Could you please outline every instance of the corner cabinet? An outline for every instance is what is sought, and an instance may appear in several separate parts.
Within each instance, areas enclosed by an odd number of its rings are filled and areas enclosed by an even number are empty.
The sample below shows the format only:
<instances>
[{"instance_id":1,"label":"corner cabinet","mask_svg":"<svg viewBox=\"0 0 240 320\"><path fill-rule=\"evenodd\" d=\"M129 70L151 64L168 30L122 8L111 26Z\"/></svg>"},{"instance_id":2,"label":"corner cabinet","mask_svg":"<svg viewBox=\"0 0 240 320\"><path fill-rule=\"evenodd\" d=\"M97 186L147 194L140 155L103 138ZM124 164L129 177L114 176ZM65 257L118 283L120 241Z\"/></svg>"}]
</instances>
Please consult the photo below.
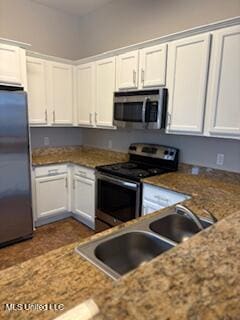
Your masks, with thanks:
<instances>
[{"instance_id":1,"label":"corner cabinet","mask_svg":"<svg viewBox=\"0 0 240 320\"><path fill-rule=\"evenodd\" d=\"M167 86L169 93L168 110L167 133L177 133L203 135L203 131L206 93L210 47L211 34L203 34L171 42L168 47L168 61L167 82Z\"/></svg>"},{"instance_id":2,"label":"corner cabinet","mask_svg":"<svg viewBox=\"0 0 240 320\"><path fill-rule=\"evenodd\" d=\"M95 91L96 89L95 108L94 121L96 126L105 128L106 127L113 127L113 97L115 89L115 85L116 65L115 57L111 57L106 59L100 60L96 62L96 74Z\"/></svg>"},{"instance_id":3,"label":"corner cabinet","mask_svg":"<svg viewBox=\"0 0 240 320\"><path fill-rule=\"evenodd\" d=\"M209 115L207 133L213 136L236 137L240 138L240 26L226 28L213 32L212 56L210 68L210 72L208 98L208 113Z\"/></svg>"},{"instance_id":4,"label":"corner cabinet","mask_svg":"<svg viewBox=\"0 0 240 320\"><path fill-rule=\"evenodd\" d=\"M46 80L47 82L46 69L46 62L41 59L31 57L27 57L27 71L28 93L29 119L30 124L47 125L48 121L48 116L49 116L48 112L47 91L47 87Z\"/></svg>"},{"instance_id":5,"label":"corner cabinet","mask_svg":"<svg viewBox=\"0 0 240 320\"><path fill-rule=\"evenodd\" d=\"M77 107L77 124L83 126L90 127L94 126L94 117L93 119L95 107L94 103L95 91L95 62L89 63L77 66L75 69L76 101Z\"/></svg>"},{"instance_id":6,"label":"corner cabinet","mask_svg":"<svg viewBox=\"0 0 240 320\"><path fill-rule=\"evenodd\" d=\"M94 230L95 226L95 179L94 170L93 170L79 166L74 166L73 170L72 181L72 208L73 216L78 220L87 225Z\"/></svg>"},{"instance_id":7,"label":"corner cabinet","mask_svg":"<svg viewBox=\"0 0 240 320\"><path fill-rule=\"evenodd\" d=\"M22 86L24 86L23 72L23 68L25 68L25 50L15 46L0 43L0 83L8 84L12 84Z\"/></svg>"}]
</instances>

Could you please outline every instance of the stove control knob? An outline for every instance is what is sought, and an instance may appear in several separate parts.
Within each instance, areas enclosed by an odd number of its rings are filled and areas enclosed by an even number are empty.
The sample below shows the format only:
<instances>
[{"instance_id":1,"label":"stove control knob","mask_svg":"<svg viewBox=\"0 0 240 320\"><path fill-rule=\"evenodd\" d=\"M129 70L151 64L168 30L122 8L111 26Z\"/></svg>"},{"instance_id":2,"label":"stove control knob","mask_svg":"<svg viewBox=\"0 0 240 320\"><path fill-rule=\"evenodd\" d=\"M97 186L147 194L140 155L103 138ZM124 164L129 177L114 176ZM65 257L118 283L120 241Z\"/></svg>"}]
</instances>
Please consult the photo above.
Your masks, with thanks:
<instances>
[{"instance_id":1,"label":"stove control knob","mask_svg":"<svg viewBox=\"0 0 240 320\"><path fill-rule=\"evenodd\" d=\"M132 144L129 148L129 150L134 151L138 150L137 149L137 147L133 145Z\"/></svg>"},{"instance_id":2,"label":"stove control knob","mask_svg":"<svg viewBox=\"0 0 240 320\"><path fill-rule=\"evenodd\" d=\"M164 155L168 155L169 154L168 150L165 150L164 153Z\"/></svg>"}]
</instances>

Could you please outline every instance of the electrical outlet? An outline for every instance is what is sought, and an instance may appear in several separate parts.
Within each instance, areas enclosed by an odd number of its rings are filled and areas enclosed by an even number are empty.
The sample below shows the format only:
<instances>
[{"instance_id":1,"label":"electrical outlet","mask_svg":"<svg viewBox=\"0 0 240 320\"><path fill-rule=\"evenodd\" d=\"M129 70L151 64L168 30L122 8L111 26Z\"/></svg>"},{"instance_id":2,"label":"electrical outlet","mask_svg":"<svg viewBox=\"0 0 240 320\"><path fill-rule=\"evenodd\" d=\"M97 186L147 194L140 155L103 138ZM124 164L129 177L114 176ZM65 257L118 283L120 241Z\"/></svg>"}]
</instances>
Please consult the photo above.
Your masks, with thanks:
<instances>
[{"instance_id":1,"label":"electrical outlet","mask_svg":"<svg viewBox=\"0 0 240 320\"><path fill-rule=\"evenodd\" d=\"M108 148L111 149L112 149L112 140L108 140Z\"/></svg>"},{"instance_id":2,"label":"electrical outlet","mask_svg":"<svg viewBox=\"0 0 240 320\"><path fill-rule=\"evenodd\" d=\"M49 146L50 145L50 141L49 137L44 137L44 146Z\"/></svg>"},{"instance_id":3,"label":"electrical outlet","mask_svg":"<svg viewBox=\"0 0 240 320\"><path fill-rule=\"evenodd\" d=\"M224 154L218 153L217 156L216 164L220 166L222 166L224 163Z\"/></svg>"}]
</instances>

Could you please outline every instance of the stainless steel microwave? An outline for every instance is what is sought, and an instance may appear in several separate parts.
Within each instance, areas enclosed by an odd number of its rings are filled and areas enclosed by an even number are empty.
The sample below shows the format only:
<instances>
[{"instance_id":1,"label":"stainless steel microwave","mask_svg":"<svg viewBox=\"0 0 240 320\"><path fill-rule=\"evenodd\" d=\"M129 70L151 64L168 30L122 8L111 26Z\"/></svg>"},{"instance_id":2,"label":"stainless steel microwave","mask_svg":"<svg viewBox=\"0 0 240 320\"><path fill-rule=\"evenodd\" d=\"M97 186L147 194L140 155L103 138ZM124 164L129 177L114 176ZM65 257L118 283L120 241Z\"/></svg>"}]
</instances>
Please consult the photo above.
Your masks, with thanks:
<instances>
[{"instance_id":1,"label":"stainless steel microwave","mask_svg":"<svg viewBox=\"0 0 240 320\"><path fill-rule=\"evenodd\" d=\"M160 89L148 90L129 91L123 92L114 92L114 104L113 121L114 125L120 128L152 129L159 129L165 127L166 112L167 98L167 88L158 88Z\"/></svg>"}]
</instances>

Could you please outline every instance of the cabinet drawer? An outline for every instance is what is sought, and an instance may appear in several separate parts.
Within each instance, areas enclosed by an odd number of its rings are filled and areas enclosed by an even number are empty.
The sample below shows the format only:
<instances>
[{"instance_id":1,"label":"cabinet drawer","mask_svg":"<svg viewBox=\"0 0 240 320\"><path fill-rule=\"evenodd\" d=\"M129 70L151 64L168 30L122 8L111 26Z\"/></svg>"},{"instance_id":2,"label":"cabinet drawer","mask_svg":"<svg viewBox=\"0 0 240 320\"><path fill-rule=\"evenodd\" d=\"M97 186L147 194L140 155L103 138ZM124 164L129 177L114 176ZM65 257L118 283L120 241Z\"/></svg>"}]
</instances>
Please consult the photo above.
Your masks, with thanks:
<instances>
[{"instance_id":1,"label":"cabinet drawer","mask_svg":"<svg viewBox=\"0 0 240 320\"><path fill-rule=\"evenodd\" d=\"M35 175L36 177L52 175L58 174L67 173L68 169L67 163L62 165L53 165L37 167L35 169Z\"/></svg>"},{"instance_id":2,"label":"cabinet drawer","mask_svg":"<svg viewBox=\"0 0 240 320\"><path fill-rule=\"evenodd\" d=\"M76 164L73 168L73 174L79 176L93 180L95 179L95 173L94 169L87 168L82 166L78 166Z\"/></svg>"},{"instance_id":3,"label":"cabinet drawer","mask_svg":"<svg viewBox=\"0 0 240 320\"><path fill-rule=\"evenodd\" d=\"M189 196L184 194L179 193L162 188L144 184L143 189L143 199L152 202L159 204L164 207L170 206L174 204L185 200L189 198Z\"/></svg>"}]
</instances>

